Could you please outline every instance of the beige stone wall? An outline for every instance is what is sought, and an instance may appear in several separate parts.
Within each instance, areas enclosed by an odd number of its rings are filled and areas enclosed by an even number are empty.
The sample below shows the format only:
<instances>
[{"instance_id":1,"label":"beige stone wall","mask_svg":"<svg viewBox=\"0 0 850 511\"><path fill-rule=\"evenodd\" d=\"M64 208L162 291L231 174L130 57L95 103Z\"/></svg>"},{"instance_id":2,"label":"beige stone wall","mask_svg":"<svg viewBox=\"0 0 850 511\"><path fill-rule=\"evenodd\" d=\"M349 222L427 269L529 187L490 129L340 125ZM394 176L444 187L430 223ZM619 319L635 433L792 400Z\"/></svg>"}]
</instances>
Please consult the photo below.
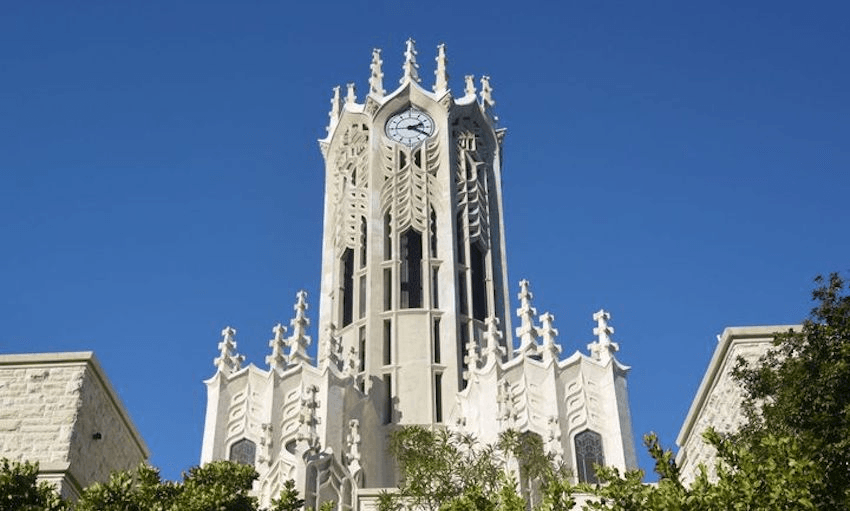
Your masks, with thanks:
<instances>
[{"instance_id":1,"label":"beige stone wall","mask_svg":"<svg viewBox=\"0 0 850 511\"><path fill-rule=\"evenodd\" d=\"M698 473L698 466L703 463L712 475L717 451L703 440L702 433L710 426L720 432L732 432L737 430L744 418L742 412L743 392L741 386L732 376L732 371L739 356L750 362L756 361L770 346L769 338L764 342L759 342L733 345L728 351L727 357L699 417L696 421L692 433L680 449L685 452L681 469L684 482L691 483Z\"/></svg>"},{"instance_id":2,"label":"beige stone wall","mask_svg":"<svg viewBox=\"0 0 850 511\"><path fill-rule=\"evenodd\" d=\"M679 450L677 458L681 471L683 483L691 483L698 474L700 463L707 468L709 474L713 476L716 457L715 449L704 442L702 434L709 426L721 432L735 432L740 426L744 418L742 409L743 389L732 377L732 372L739 357L749 362L756 362L771 346L776 332L786 332L792 328L799 331L800 327L793 325L779 325L777 326L733 327L726 328L720 337L711 361L677 439Z\"/></svg>"},{"instance_id":3,"label":"beige stone wall","mask_svg":"<svg viewBox=\"0 0 850 511\"><path fill-rule=\"evenodd\" d=\"M132 426L127 423L113 397L95 371L87 371L83 377L79 395L80 408L71 438L70 459L73 474L79 483L84 486L96 481L108 480L109 474L117 470L127 470L133 468L146 459L146 451L134 436ZM100 439L93 438L99 433Z\"/></svg>"},{"instance_id":4,"label":"beige stone wall","mask_svg":"<svg viewBox=\"0 0 850 511\"><path fill-rule=\"evenodd\" d=\"M64 497L76 497L80 489L96 481L106 480L111 472L134 467L148 457L148 450L91 352L25 355L0 355L0 457L39 462L42 479L56 483Z\"/></svg>"},{"instance_id":5,"label":"beige stone wall","mask_svg":"<svg viewBox=\"0 0 850 511\"><path fill-rule=\"evenodd\" d=\"M80 403L80 391L86 366L80 363L62 367L46 367L41 365L20 367L12 366L0 366L0 456L18 460L37 461L41 464L68 463L71 436Z\"/></svg>"}]
</instances>

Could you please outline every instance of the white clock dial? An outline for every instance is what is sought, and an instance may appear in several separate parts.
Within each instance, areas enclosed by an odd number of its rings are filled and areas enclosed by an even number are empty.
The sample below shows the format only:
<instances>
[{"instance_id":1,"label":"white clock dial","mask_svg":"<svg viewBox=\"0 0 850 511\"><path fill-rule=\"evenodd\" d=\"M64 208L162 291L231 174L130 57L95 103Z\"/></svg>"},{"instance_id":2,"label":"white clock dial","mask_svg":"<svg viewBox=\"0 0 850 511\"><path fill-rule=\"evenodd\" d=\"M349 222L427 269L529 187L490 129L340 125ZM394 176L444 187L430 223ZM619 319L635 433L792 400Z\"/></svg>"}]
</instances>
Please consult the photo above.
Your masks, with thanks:
<instances>
[{"instance_id":1,"label":"white clock dial","mask_svg":"<svg viewBox=\"0 0 850 511\"><path fill-rule=\"evenodd\" d=\"M392 116L387 122L385 131L387 136L393 140L413 148L434 133L434 120L426 113L418 109L410 108Z\"/></svg>"}]
</instances>

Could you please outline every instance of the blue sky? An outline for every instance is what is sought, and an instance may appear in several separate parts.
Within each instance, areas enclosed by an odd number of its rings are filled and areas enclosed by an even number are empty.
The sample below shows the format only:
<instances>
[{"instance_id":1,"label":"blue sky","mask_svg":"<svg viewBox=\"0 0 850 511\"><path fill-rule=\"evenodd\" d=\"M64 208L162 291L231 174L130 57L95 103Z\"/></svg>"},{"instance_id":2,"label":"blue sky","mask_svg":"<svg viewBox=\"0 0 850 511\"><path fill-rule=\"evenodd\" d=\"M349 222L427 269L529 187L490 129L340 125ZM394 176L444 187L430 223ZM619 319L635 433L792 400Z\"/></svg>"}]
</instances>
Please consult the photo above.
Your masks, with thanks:
<instances>
[{"instance_id":1,"label":"blue sky","mask_svg":"<svg viewBox=\"0 0 850 511\"><path fill-rule=\"evenodd\" d=\"M0 14L0 353L94 350L168 479L198 462L206 397L202 380L210 376L222 327L235 326L240 351L262 368L273 324L290 321L296 290L306 288L317 321L323 166L316 140L324 136L332 87L349 81L366 91L371 48L383 47L385 87L391 89L400 75L405 39L415 37L424 84L431 87L437 43L447 43L451 88L462 91L464 74L490 75L498 111L505 128L504 205L510 281L529 278L539 312L551 311L567 354L592 341L593 311L610 309L621 362L632 366L629 386L635 436L653 430L671 447L721 332L725 326L794 323L807 315L813 276L849 268L850 102L850 6L844 2L581 2L432 2L403 0L368 3L282 2L5 2Z\"/></svg>"}]
</instances>

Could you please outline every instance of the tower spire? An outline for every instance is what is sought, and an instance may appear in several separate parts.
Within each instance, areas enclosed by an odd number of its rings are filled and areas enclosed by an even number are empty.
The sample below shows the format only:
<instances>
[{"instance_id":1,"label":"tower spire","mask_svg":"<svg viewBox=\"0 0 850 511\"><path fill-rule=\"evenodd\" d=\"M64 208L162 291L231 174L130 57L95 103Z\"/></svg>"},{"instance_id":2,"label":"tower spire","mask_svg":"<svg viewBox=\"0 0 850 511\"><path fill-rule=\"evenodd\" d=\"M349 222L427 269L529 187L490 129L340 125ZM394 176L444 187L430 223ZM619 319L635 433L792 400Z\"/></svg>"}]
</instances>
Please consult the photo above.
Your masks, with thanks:
<instances>
[{"instance_id":1,"label":"tower spire","mask_svg":"<svg viewBox=\"0 0 850 511\"><path fill-rule=\"evenodd\" d=\"M383 82L382 62L381 55L381 50L377 48L372 50L372 61L370 65L370 73L369 84L370 90L368 93L379 98L386 94L382 84Z\"/></svg>"},{"instance_id":2,"label":"tower spire","mask_svg":"<svg viewBox=\"0 0 850 511\"><path fill-rule=\"evenodd\" d=\"M544 361L557 360L562 348L556 344L556 339L559 331L553 327L554 317L552 314L547 312L543 314L540 318L542 325L540 329L540 333L543 339L542 347L543 357Z\"/></svg>"},{"instance_id":3,"label":"tower spire","mask_svg":"<svg viewBox=\"0 0 850 511\"><path fill-rule=\"evenodd\" d=\"M342 105L340 94L340 86L335 86L333 89L333 95L331 101L331 109L329 113L329 124L327 129L329 133L336 125L339 119L340 113L341 113Z\"/></svg>"},{"instance_id":4,"label":"tower spire","mask_svg":"<svg viewBox=\"0 0 850 511\"><path fill-rule=\"evenodd\" d=\"M284 352L286 346L286 342L284 335L286 332L286 327L279 323L271 330L274 334L274 338L269 341L269 347L273 348L270 355L266 356L265 361L269 366L269 370L280 372L284 370L286 366L286 358Z\"/></svg>"},{"instance_id":5,"label":"tower spire","mask_svg":"<svg viewBox=\"0 0 850 511\"><path fill-rule=\"evenodd\" d=\"M416 57L417 53L415 49L415 41L410 37L406 42L405 61L403 67L403 75L400 81L402 85L408 80L418 83L421 81L418 72L418 65L416 62Z\"/></svg>"},{"instance_id":6,"label":"tower spire","mask_svg":"<svg viewBox=\"0 0 850 511\"><path fill-rule=\"evenodd\" d=\"M445 93L448 89L447 56L446 58L445 44L441 43L438 47L438 54L435 60L436 60L437 64L435 72L435 83L433 89L435 93L439 95Z\"/></svg>"},{"instance_id":7,"label":"tower spire","mask_svg":"<svg viewBox=\"0 0 850 511\"><path fill-rule=\"evenodd\" d=\"M516 330L516 334L522 342L516 352L523 353L530 351L535 353L537 349L538 328L533 324L538 313L531 303L533 296L529 289L529 281L523 278L520 282L521 291L518 295L521 307L516 312L517 316L521 319L521 325Z\"/></svg>"},{"instance_id":8,"label":"tower spire","mask_svg":"<svg viewBox=\"0 0 850 511\"><path fill-rule=\"evenodd\" d=\"M292 329L292 334L287 340L289 351L287 359L288 365L294 365L302 362L309 363L311 359L305 351L311 342L311 338L305 334L310 322L306 315L306 311L308 307L306 300L307 292L301 289L297 294L297 301L294 307L296 315L290 322Z\"/></svg>"},{"instance_id":9,"label":"tower spire","mask_svg":"<svg viewBox=\"0 0 850 511\"><path fill-rule=\"evenodd\" d=\"M503 335L499 330L499 319L492 314L485 322L487 328L483 335L486 343L484 350L485 363L489 363L490 357L497 361L502 359L505 354L505 349L500 342L503 336Z\"/></svg>"},{"instance_id":10,"label":"tower spire","mask_svg":"<svg viewBox=\"0 0 850 511\"><path fill-rule=\"evenodd\" d=\"M492 97L492 88L490 84L490 77L485 75L481 77L481 93L480 93L482 104L485 108L491 108L496 104Z\"/></svg>"},{"instance_id":11,"label":"tower spire","mask_svg":"<svg viewBox=\"0 0 850 511\"><path fill-rule=\"evenodd\" d=\"M476 88L474 82L474 75L465 75L465 96L470 98L470 96L474 98L476 94Z\"/></svg>"},{"instance_id":12,"label":"tower spire","mask_svg":"<svg viewBox=\"0 0 850 511\"><path fill-rule=\"evenodd\" d=\"M589 344L588 348L591 352L592 357L596 360L606 363L610 360L615 352L619 350L619 345L611 340L610 334L614 334L614 328L609 326L608 322L612 316L607 311L601 309L593 315L593 319L597 322L597 327L593 329L593 333L598 337L597 341Z\"/></svg>"},{"instance_id":13,"label":"tower spire","mask_svg":"<svg viewBox=\"0 0 850 511\"><path fill-rule=\"evenodd\" d=\"M214 359L214 364L217 368L219 372L229 375L239 370L245 357L236 353L236 349L237 345L235 341L236 330L228 325L222 331L222 340L218 345L220 352L220 356Z\"/></svg>"},{"instance_id":14,"label":"tower spire","mask_svg":"<svg viewBox=\"0 0 850 511\"><path fill-rule=\"evenodd\" d=\"M346 104L352 104L356 103L355 83L347 83L347 93L345 101Z\"/></svg>"}]
</instances>

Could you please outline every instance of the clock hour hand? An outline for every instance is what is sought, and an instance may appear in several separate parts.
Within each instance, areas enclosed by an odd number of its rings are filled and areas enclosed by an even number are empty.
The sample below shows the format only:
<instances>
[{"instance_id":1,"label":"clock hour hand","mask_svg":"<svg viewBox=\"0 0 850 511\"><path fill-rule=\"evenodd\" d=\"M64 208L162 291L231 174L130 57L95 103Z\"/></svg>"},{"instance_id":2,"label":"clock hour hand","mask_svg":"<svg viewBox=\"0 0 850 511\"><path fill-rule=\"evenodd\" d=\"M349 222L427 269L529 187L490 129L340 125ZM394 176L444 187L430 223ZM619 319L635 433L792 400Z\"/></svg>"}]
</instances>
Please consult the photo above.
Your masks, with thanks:
<instances>
[{"instance_id":1,"label":"clock hour hand","mask_svg":"<svg viewBox=\"0 0 850 511\"><path fill-rule=\"evenodd\" d=\"M423 134L428 135L427 131L425 131L424 126L422 122L420 122L417 124L406 127L410 130L416 131Z\"/></svg>"}]
</instances>

